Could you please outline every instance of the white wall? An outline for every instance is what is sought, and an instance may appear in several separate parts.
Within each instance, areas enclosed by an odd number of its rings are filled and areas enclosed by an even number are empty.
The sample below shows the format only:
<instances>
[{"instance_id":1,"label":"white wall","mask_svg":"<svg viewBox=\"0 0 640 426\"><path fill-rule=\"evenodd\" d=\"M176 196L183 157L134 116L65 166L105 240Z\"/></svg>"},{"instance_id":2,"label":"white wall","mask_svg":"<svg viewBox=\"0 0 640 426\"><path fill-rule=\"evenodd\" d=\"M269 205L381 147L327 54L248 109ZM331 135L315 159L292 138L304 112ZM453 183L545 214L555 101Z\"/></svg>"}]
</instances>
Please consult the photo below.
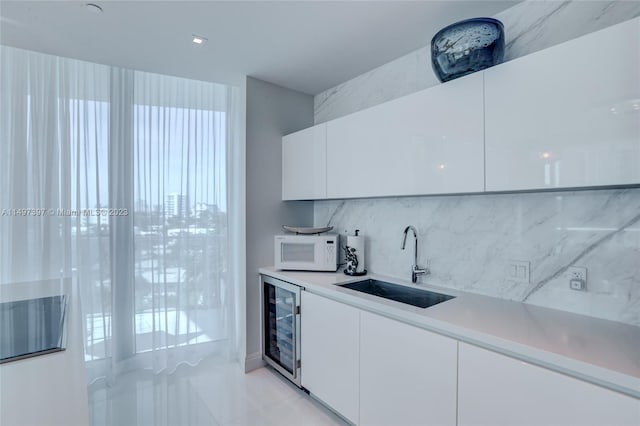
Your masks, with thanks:
<instances>
[{"instance_id":1,"label":"white wall","mask_svg":"<svg viewBox=\"0 0 640 426\"><path fill-rule=\"evenodd\" d=\"M282 225L312 226L313 220L313 202L282 202L281 176L282 162L281 140L282 136L313 125L313 97L259 80L249 77L246 86L246 322L246 352L245 369L249 370L261 365L260 356L261 319L260 314L260 294L258 267L272 265L274 261L274 235L282 233Z\"/></svg>"},{"instance_id":2,"label":"white wall","mask_svg":"<svg viewBox=\"0 0 640 426\"><path fill-rule=\"evenodd\" d=\"M640 325L640 189L571 192L372 199L368 200L318 201L314 203L314 226L334 225L341 234L352 233L357 227L368 239L366 266L369 271L404 279L408 278L413 254L400 250L401 232L406 225L412 224L419 229L421 249L419 264L430 263L431 275L423 279L434 284ZM526 1L494 16L505 24L507 61L635 17L640 16L640 2ZM314 100L316 124L335 118L438 84L430 65L429 46L425 47L317 95ZM588 292L569 290L566 268L573 265L588 267ZM518 283L507 275L510 260L531 262L531 283Z\"/></svg>"},{"instance_id":3,"label":"white wall","mask_svg":"<svg viewBox=\"0 0 640 426\"><path fill-rule=\"evenodd\" d=\"M231 292L233 311L231 315L233 319L229 325L229 335L233 337L231 348L232 357L243 364L246 357L246 76L239 85L238 108L238 120L233 126L231 145L227 151L227 161L229 178L228 196L229 210L238 213L228 216L228 222L229 238L228 242L229 280L233 283Z\"/></svg>"},{"instance_id":4,"label":"white wall","mask_svg":"<svg viewBox=\"0 0 640 426\"><path fill-rule=\"evenodd\" d=\"M0 365L0 425L35 425L85 426L89 424L88 407L87 378L85 369L82 324L78 283L68 279L59 279L7 284L3 285L0 294L0 302L46 297L62 294L68 295L66 328L67 338L66 350L11 362Z\"/></svg>"}]
</instances>

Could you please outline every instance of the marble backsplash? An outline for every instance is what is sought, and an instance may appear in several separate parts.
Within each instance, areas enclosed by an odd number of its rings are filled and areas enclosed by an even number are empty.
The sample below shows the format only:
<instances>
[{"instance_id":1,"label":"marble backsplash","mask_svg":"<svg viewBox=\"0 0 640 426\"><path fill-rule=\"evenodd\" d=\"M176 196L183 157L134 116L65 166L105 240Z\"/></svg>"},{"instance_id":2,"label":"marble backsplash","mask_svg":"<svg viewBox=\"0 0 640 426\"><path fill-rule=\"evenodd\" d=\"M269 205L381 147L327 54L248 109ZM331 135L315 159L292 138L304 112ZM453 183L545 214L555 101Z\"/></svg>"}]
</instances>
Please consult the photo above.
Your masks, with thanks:
<instances>
[{"instance_id":1,"label":"marble backsplash","mask_svg":"<svg viewBox=\"0 0 640 426\"><path fill-rule=\"evenodd\" d=\"M640 326L640 189L421 197L318 201L314 203L314 226L332 225L343 235L358 229L367 237L366 266L368 271L409 280L413 252L399 250L403 228L411 223L420 231L420 264L430 263L431 275L422 279L438 285L559 309ZM494 16L505 24L507 61L624 21L640 15L640 1L525 1ZM420 90L439 84L431 68L429 48L425 47L315 96L315 122L320 123ZM569 266L587 267L587 292L570 290L567 270ZM530 261L530 283L520 283L509 276L511 261Z\"/></svg>"},{"instance_id":2,"label":"marble backsplash","mask_svg":"<svg viewBox=\"0 0 640 426\"><path fill-rule=\"evenodd\" d=\"M402 231L406 225L413 224L420 232L420 264L429 263L431 275L422 279L438 285L559 309L640 326L640 189L474 195L319 201L314 202L314 225L319 226L332 225L343 235L358 229L368 238L366 264L368 271L409 280L413 253L400 250ZM640 1L523 1L493 17L505 23L506 43L505 59L510 60L621 22L640 16ZM316 124L439 84L431 68L429 46L415 51L315 96L314 116ZM587 267L588 288L586 292L570 290L567 269L571 265ZM510 276L510 261L530 261L530 280L528 284L514 281Z\"/></svg>"},{"instance_id":3,"label":"marble backsplash","mask_svg":"<svg viewBox=\"0 0 640 426\"><path fill-rule=\"evenodd\" d=\"M333 225L342 237L359 229L366 238L366 267L371 272L409 280L413 256L413 245L407 245L407 250L400 250L403 228L413 224L419 232L419 265L429 265L432 274L420 278L421 282L548 307L640 326L640 189L633 189L513 194L495 194L316 201L314 226ZM569 266L587 267L587 291L570 290L567 270ZM517 282L511 277L509 265L514 261L530 262L530 283Z\"/></svg>"},{"instance_id":4,"label":"marble backsplash","mask_svg":"<svg viewBox=\"0 0 640 426\"><path fill-rule=\"evenodd\" d=\"M522 2L494 16L505 24L505 62L636 17L640 15L640 1L591 1L579 0L569 1L547 0ZM314 96L314 123L318 124L421 90L440 84L431 68L430 47L426 46Z\"/></svg>"}]
</instances>

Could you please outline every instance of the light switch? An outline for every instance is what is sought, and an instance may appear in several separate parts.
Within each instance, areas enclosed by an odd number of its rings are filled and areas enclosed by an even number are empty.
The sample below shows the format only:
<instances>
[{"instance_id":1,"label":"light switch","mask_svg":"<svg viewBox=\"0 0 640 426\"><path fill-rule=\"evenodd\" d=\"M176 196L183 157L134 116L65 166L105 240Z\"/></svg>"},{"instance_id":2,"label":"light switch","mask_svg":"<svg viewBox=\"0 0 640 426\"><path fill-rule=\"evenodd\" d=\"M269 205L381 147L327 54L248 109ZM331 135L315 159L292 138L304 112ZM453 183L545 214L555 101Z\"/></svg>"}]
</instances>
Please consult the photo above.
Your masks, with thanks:
<instances>
[{"instance_id":1,"label":"light switch","mask_svg":"<svg viewBox=\"0 0 640 426\"><path fill-rule=\"evenodd\" d=\"M510 265L510 275L512 278L516 278L517 276L517 266L515 265Z\"/></svg>"},{"instance_id":2,"label":"light switch","mask_svg":"<svg viewBox=\"0 0 640 426\"><path fill-rule=\"evenodd\" d=\"M518 269L517 277L520 278L526 278L528 275L528 266L520 265L516 268Z\"/></svg>"}]
</instances>

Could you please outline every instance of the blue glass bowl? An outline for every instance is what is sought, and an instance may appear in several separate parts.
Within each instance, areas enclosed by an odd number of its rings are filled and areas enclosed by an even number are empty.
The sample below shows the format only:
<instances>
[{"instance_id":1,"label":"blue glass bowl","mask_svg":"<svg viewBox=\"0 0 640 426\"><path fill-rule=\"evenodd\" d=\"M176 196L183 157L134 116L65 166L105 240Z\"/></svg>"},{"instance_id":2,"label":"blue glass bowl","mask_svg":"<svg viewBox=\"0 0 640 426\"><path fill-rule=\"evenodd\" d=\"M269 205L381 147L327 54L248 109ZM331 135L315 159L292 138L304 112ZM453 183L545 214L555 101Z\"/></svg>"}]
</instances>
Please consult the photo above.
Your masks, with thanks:
<instances>
[{"instance_id":1,"label":"blue glass bowl","mask_svg":"<svg viewBox=\"0 0 640 426\"><path fill-rule=\"evenodd\" d=\"M438 32L431 40L431 50L432 66L436 75L442 83L501 63L504 57L504 28L502 23L498 20L490 18L472 18L449 25Z\"/></svg>"}]
</instances>

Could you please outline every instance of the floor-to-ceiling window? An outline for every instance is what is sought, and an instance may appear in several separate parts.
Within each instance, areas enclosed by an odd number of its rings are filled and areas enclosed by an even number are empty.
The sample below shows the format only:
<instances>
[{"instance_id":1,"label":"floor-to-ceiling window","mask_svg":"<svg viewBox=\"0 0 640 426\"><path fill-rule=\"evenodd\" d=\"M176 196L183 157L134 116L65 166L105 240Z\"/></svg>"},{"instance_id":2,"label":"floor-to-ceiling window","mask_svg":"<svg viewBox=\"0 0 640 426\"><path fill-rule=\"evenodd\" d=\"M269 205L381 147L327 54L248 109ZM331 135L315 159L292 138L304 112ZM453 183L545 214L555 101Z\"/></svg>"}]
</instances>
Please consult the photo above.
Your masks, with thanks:
<instances>
[{"instance_id":1,"label":"floor-to-ceiling window","mask_svg":"<svg viewBox=\"0 0 640 426\"><path fill-rule=\"evenodd\" d=\"M229 146L236 128L238 88L230 86L122 69L3 47L1 84L0 207L0 282L15 282L65 276L76 277L81 290L85 333L85 357L92 379L134 368L150 368L156 371L171 370L181 362L194 363L211 353L228 353L234 346L235 290L229 277L228 228L230 187Z\"/></svg>"}]
</instances>

